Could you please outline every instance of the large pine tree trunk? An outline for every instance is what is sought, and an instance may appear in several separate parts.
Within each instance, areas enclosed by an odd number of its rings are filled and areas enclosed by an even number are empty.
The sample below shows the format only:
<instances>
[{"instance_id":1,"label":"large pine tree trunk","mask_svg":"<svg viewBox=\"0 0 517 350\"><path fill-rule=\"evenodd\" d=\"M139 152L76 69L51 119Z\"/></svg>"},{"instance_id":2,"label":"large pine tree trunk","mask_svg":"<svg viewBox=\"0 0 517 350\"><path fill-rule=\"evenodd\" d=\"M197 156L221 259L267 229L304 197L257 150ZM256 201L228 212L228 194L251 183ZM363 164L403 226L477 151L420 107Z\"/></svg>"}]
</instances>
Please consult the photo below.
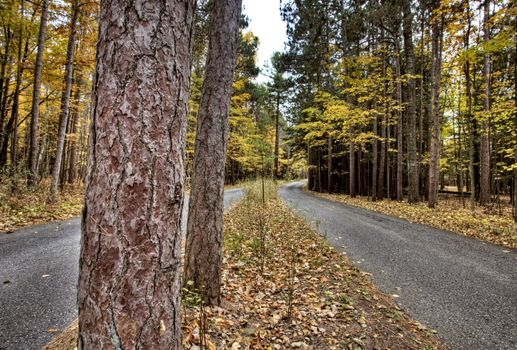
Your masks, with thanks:
<instances>
[{"instance_id":1,"label":"large pine tree trunk","mask_svg":"<svg viewBox=\"0 0 517 350\"><path fill-rule=\"evenodd\" d=\"M439 100L440 94L441 72L441 41L442 35L441 20L435 19L432 25L432 69L431 112L432 126L431 131L430 154L429 179L429 191L428 206L433 209L437 203L437 198L439 175L440 145L441 118ZM439 4L436 5L438 8Z\"/></svg>"},{"instance_id":2,"label":"large pine tree trunk","mask_svg":"<svg viewBox=\"0 0 517 350\"><path fill-rule=\"evenodd\" d=\"M237 48L237 40L242 0L215 0L212 4L210 35L207 62L198 117L192 180L186 241L184 281L193 281L192 287L201 292L205 302L209 305L219 305L220 301L221 268L222 258L223 200L224 190L224 174L228 133L228 116Z\"/></svg>"},{"instance_id":3,"label":"large pine tree trunk","mask_svg":"<svg viewBox=\"0 0 517 350\"><path fill-rule=\"evenodd\" d=\"M75 48L77 20L79 13L79 7L78 0L74 0L72 4L70 24L70 32L68 40L67 49L65 69L64 86L61 98L61 111L59 121L57 144L56 150L56 154L52 170L52 175L49 200L50 203L54 203L56 199L61 171L64 152L66 133L70 108L70 100L72 87L74 54Z\"/></svg>"},{"instance_id":4,"label":"large pine tree trunk","mask_svg":"<svg viewBox=\"0 0 517 350\"><path fill-rule=\"evenodd\" d=\"M415 78L414 55L413 39L412 35L413 19L409 0L405 0L403 9L404 13L404 25L403 29L404 43L404 47L408 77L408 96L407 117L409 129L408 132L408 141L407 145L408 149L408 202L414 203L419 201L419 170L417 154L416 121L416 85Z\"/></svg>"},{"instance_id":5,"label":"large pine tree trunk","mask_svg":"<svg viewBox=\"0 0 517 350\"><path fill-rule=\"evenodd\" d=\"M192 34L195 0L149 0L143 3L135 3L122 0L101 0L96 75L94 81L93 106L85 202L83 213L78 292L78 306L79 320L78 349L181 349L180 294L180 267L181 217L183 207L185 138L186 133Z\"/></svg>"},{"instance_id":6,"label":"large pine tree trunk","mask_svg":"<svg viewBox=\"0 0 517 350\"><path fill-rule=\"evenodd\" d=\"M48 15L48 4L49 0L43 0L38 40L37 53L35 64L31 112L30 133L29 144L28 167L28 184L33 186L37 178L38 166L38 145L39 139L38 135L39 123L39 109L40 99L41 77L43 62L43 55L46 30Z\"/></svg>"},{"instance_id":7,"label":"large pine tree trunk","mask_svg":"<svg viewBox=\"0 0 517 350\"><path fill-rule=\"evenodd\" d=\"M490 144L489 135L490 105L490 57L488 53L485 52L483 62L483 82L484 86L483 107L483 115L481 123L480 156L480 205L486 205L490 203ZM485 42L490 39L489 28L488 28L490 0L485 0L484 5L483 37Z\"/></svg>"}]
</instances>

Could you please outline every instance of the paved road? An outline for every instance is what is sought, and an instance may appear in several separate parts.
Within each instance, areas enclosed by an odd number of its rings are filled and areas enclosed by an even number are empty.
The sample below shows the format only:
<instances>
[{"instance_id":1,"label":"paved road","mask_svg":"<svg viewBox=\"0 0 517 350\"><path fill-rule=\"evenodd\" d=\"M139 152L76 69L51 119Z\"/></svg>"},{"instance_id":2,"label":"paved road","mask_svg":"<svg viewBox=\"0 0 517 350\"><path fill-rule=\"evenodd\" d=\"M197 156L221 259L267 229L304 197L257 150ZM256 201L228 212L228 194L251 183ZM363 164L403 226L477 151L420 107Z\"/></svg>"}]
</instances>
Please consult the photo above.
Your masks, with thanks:
<instances>
[{"instance_id":1,"label":"paved road","mask_svg":"<svg viewBox=\"0 0 517 350\"><path fill-rule=\"evenodd\" d=\"M78 277L78 264L80 237L80 220L77 218L52 224L41 225L19 230L13 233L0 235L0 350L20 350L39 349L49 341L57 333L49 333L48 329L63 330L76 318L76 285ZM242 189L225 191L225 208L242 196Z\"/></svg>"},{"instance_id":2,"label":"paved road","mask_svg":"<svg viewBox=\"0 0 517 350\"><path fill-rule=\"evenodd\" d=\"M438 331L438 337L454 349L517 350L517 251L486 243L451 233L412 223L370 211L318 198L302 191L303 181L280 188L279 195L315 225L321 233L326 234L329 243L338 249L346 252L352 262L362 270L372 273L372 281L384 292L401 296L396 300L413 318Z\"/></svg>"}]
</instances>

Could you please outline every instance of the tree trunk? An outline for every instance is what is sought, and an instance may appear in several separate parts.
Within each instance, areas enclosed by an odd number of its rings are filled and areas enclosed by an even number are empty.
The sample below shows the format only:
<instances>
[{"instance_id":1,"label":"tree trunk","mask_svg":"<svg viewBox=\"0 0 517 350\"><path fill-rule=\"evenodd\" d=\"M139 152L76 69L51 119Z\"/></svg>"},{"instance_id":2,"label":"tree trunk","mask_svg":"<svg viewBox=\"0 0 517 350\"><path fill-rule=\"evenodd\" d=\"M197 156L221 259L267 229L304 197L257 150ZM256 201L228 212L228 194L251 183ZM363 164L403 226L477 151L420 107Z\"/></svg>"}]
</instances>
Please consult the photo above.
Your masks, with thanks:
<instances>
[{"instance_id":1,"label":"tree trunk","mask_svg":"<svg viewBox=\"0 0 517 350\"><path fill-rule=\"evenodd\" d=\"M430 155L429 178L429 191L428 206L433 209L437 203L437 196L439 176L440 144L441 121L440 120L440 106L439 102L440 94L441 72L441 46L442 36L441 19L434 19L432 26L432 68L431 111L432 125L431 132ZM439 8L439 3L435 5Z\"/></svg>"},{"instance_id":2,"label":"tree trunk","mask_svg":"<svg viewBox=\"0 0 517 350\"><path fill-rule=\"evenodd\" d=\"M371 188L372 201L375 201L377 198L377 192L378 160L378 119L377 102L378 101L374 100L374 107L373 130L373 134L374 136L372 144L372 190Z\"/></svg>"},{"instance_id":3,"label":"tree trunk","mask_svg":"<svg viewBox=\"0 0 517 350\"><path fill-rule=\"evenodd\" d=\"M474 165L475 161L475 152L474 131L472 109L472 95L470 69L470 60L467 58L464 65L465 85L467 104L467 120L469 136L469 164L470 196L470 210L474 213L475 207L476 194L475 173ZM471 16L470 9L467 5L467 28L464 39L464 51L467 52L469 48L470 35L471 29Z\"/></svg>"},{"instance_id":4,"label":"tree trunk","mask_svg":"<svg viewBox=\"0 0 517 350\"><path fill-rule=\"evenodd\" d=\"M514 130L517 134L517 54L514 57L514 103L515 107L514 118ZM517 222L517 167L514 168L513 191L513 217L515 222ZM517 142L515 148L515 164L517 164ZM515 22L515 30L517 33L517 22ZM515 48L517 53L517 42L516 40Z\"/></svg>"},{"instance_id":5,"label":"tree trunk","mask_svg":"<svg viewBox=\"0 0 517 350\"><path fill-rule=\"evenodd\" d=\"M379 169L378 188L378 197L382 199L385 193L384 181L385 177L386 161L386 145L387 141L386 139L387 135L388 119L388 113L387 92L386 69L386 59L383 53L381 69L383 71L381 72L383 81L382 96L384 116L383 121L381 125L381 138L380 161ZM384 35L384 31L381 31L381 37L385 36ZM385 44L383 44L383 52L385 52Z\"/></svg>"},{"instance_id":6,"label":"tree trunk","mask_svg":"<svg viewBox=\"0 0 517 350\"><path fill-rule=\"evenodd\" d=\"M37 53L34 72L34 79L32 99L29 146L28 165L28 184L33 186L37 178L38 154L38 134L39 112L40 92L44 45L48 13L48 4L49 0L43 0L38 41Z\"/></svg>"},{"instance_id":7,"label":"tree trunk","mask_svg":"<svg viewBox=\"0 0 517 350\"><path fill-rule=\"evenodd\" d=\"M277 179L279 178L279 151L280 133L279 135L280 129L279 125L280 113L280 92L277 92L276 104L275 125L275 129L274 162L274 178Z\"/></svg>"},{"instance_id":8,"label":"tree trunk","mask_svg":"<svg viewBox=\"0 0 517 350\"><path fill-rule=\"evenodd\" d=\"M0 70L0 136L4 134L4 130L6 115L6 110L8 97L8 93L10 78L11 54L10 55L11 43L13 35L10 28L11 22L11 18L9 15L8 24L5 30L5 41L4 45L5 49ZM1 142L1 137L0 138L0 144ZM21 39L21 33L20 36Z\"/></svg>"},{"instance_id":9,"label":"tree trunk","mask_svg":"<svg viewBox=\"0 0 517 350\"><path fill-rule=\"evenodd\" d=\"M332 170L333 151L332 138L330 135L328 138L328 142L327 167L327 176L328 174L327 187L328 193L332 193L332 174L333 168Z\"/></svg>"},{"instance_id":10,"label":"tree trunk","mask_svg":"<svg viewBox=\"0 0 517 350\"><path fill-rule=\"evenodd\" d=\"M409 129L408 133L408 199L409 203L414 203L419 201L419 171L417 155L416 122L416 89L414 59L414 52L412 32L413 22L413 16L411 12L410 4L410 0L405 0L403 9L404 13L404 24L403 29L404 43L404 47L408 77L408 98L407 117Z\"/></svg>"},{"instance_id":11,"label":"tree trunk","mask_svg":"<svg viewBox=\"0 0 517 350\"><path fill-rule=\"evenodd\" d=\"M237 48L237 40L242 3L242 0L214 0L210 18L211 24L210 28L208 53L205 76L203 84L201 103L199 108L191 190L186 241L184 281L193 281L192 288L200 291L206 304L219 306L220 300L222 249L224 175L228 134L228 116Z\"/></svg>"},{"instance_id":12,"label":"tree trunk","mask_svg":"<svg viewBox=\"0 0 517 350\"><path fill-rule=\"evenodd\" d=\"M350 153L349 160L349 194L352 198L356 196L356 189L355 168L355 148L353 139L354 137L353 132L353 128L351 125L349 128L350 141L349 146L349 155Z\"/></svg>"},{"instance_id":13,"label":"tree trunk","mask_svg":"<svg viewBox=\"0 0 517 350\"><path fill-rule=\"evenodd\" d=\"M48 201L55 204L57 195L59 181L61 172L68 119L70 108L70 99L72 87L74 54L75 48L77 20L79 13L79 7L78 0L74 0L72 4L70 26L70 32L68 40L65 69L64 86L61 98L61 111L59 120L58 135L56 150L56 154L52 170L52 175L50 191L50 195Z\"/></svg>"},{"instance_id":14,"label":"tree trunk","mask_svg":"<svg viewBox=\"0 0 517 350\"><path fill-rule=\"evenodd\" d=\"M74 104L72 108L72 113L71 132L74 136L69 142L69 155L70 153L68 172L68 183L72 184L76 181L77 177L77 168L76 164L78 159L77 156L77 145L78 141L77 136L77 130L79 118L79 107L81 99L82 77L82 73L80 68L76 68L76 89L74 97Z\"/></svg>"},{"instance_id":15,"label":"tree trunk","mask_svg":"<svg viewBox=\"0 0 517 350\"><path fill-rule=\"evenodd\" d=\"M82 233L78 290L78 349L181 349L180 292L180 267L181 217L183 207L185 138L186 134L192 35L195 1L169 0L165 1L149 0L144 3L136 3L119 0L101 1L96 73L93 88L93 106L85 200L82 221Z\"/></svg>"},{"instance_id":16,"label":"tree trunk","mask_svg":"<svg viewBox=\"0 0 517 350\"><path fill-rule=\"evenodd\" d=\"M402 101L402 93L401 70L401 66L400 51L398 39L395 39L397 56L395 60L396 88L397 106L398 104L397 117L397 160L396 183L396 199L400 201L403 199L403 124Z\"/></svg>"},{"instance_id":17,"label":"tree trunk","mask_svg":"<svg viewBox=\"0 0 517 350\"><path fill-rule=\"evenodd\" d=\"M486 205L490 203L490 151L489 129L490 111L490 57L488 53L485 53L483 60L483 82L484 86L483 107L484 114L482 118L481 125L480 154L480 205ZM489 0L485 0L484 5L483 37L485 42L490 39L488 24L489 20L489 12L490 2Z\"/></svg>"},{"instance_id":18,"label":"tree trunk","mask_svg":"<svg viewBox=\"0 0 517 350\"><path fill-rule=\"evenodd\" d=\"M317 192L322 192L322 185L321 166L321 149L319 148L317 148Z\"/></svg>"}]
</instances>

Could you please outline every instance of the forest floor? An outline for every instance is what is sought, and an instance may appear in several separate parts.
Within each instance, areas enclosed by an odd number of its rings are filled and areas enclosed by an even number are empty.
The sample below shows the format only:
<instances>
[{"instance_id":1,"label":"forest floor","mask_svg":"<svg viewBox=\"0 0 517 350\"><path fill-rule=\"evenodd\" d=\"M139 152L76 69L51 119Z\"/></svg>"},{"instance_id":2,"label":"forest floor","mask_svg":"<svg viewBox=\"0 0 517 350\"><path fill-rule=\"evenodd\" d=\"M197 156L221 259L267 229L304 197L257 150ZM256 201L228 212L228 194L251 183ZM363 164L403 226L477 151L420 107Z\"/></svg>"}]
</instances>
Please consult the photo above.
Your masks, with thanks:
<instances>
[{"instance_id":1,"label":"forest floor","mask_svg":"<svg viewBox=\"0 0 517 350\"><path fill-rule=\"evenodd\" d=\"M463 208L462 201L458 198L445 195L440 195L437 208L432 209L428 208L426 203L410 204L406 201L384 200L373 201L367 197L358 196L353 198L347 195L322 193L311 191L312 194L331 200L401 218L413 223L418 223L472 237L488 242L511 248L517 248L517 223L511 218L511 206L505 206L488 208L476 205L474 213L468 208L469 204L467 197L466 202L467 208Z\"/></svg>"},{"instance_id":2,"label":"forest floor","mask_svg":"<svg viewBox=\"0 0 517 350\"><path fill-rule=\"evenodd\" d=\"M10 233L17 229L43 223L65 220L79 215L82 209L84 196L84 185L80 182L70 185L67 184L60 194L57 202L51 205L47 202L49 195L50 179L41 181L34 189L27 189L25 184L21 181L14 186L11 181L0 181L0 233Z\"/></svg>"},{"instance_id":3,"label":"forest floor","mask_svg":"<svg viewBox=\"0 0 517 350\"><path fill-rule=\"evenodd\" d=\"M268 183L265 190L266 200L262 202L260 184L248 187L247 197L225 214L225 242L223 268L222 307L202 307L197 294L184 290L182 315L183 333L183 345L186 350L215 349L354 349L447 349L434 336L435 331L427 329L409 316L395 304L393 297L379 292L369 280L368 274L362 272L350 264L347 257L331 248L320 235L313 231L305 220L297 216L276 198L276 187ZM74 322L69 329L55 339L44 350L65 350L74 349L78 322Z\"/></svg>"},{"instance_id":4,"label":"forest floor","mask_svg":"<svg viewBox=\"0 0 517 350\"><path fill-rule=\"evenodd\" d=\"M220 308L201 308L196 295L186 291L183 298L185 306L183 324L185 349L199 349L203 341L208 349L356 349L390 348L397 349L444 349L431 331L412 319L396 305L392 297L379 292L370 282L367 274L352 266L346 256L335 251L309 225L305 220L297 216L276 198L276 187L268 185L266 191L267 200L263 203L259 184L248 189L246 198L225 215L225 249L223 269L222 304Z\"/></svg>"}]
</instances>

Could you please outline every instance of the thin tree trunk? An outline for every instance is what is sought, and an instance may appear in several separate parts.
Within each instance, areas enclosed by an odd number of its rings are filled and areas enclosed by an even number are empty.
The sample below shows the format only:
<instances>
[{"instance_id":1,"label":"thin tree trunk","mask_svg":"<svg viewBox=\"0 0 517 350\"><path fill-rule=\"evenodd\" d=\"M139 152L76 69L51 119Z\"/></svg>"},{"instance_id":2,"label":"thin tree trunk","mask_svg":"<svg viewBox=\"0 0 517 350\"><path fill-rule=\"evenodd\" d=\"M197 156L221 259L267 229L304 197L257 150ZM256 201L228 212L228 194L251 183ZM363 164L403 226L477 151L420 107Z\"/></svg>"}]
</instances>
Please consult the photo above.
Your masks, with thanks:
<instances>
[{"instance_id":1,"label":"thin tree trunk","mask_svg":"<svg viewBox=\"0 0 517 350\"><path fill-rule=\"evenodd\" d=\"M56 202L59 182L60 177L63 166L62 162L63 160L64 149L69 112L70 112L70 101L73 79L73 69L76 35L77 20L79 13L79 7L78 0L74 0L72 4L70 26L70 32L68 40L65 69L64 86L61 99L61 111L59 121L57 145L56 150L56 154L52 170L52 175L49 199L47 200L51 203Z\"/></svg>"},{"instance_id":2,"label":"thin tree trunk","mask_svg":"<svg viewBox=\"0 0 517 350\"><path fill-rule=\"evenodd\" d=\"M373 132L374 136L372 146L372 191L371 189L372 197L372 201L376 201L378 196L377 192L378 178L378 117L377 104L375 99L374 106L374 113L375 113L373 121Z\"/></svg>"},{"instance_id":3,"label":"thin tree trunk","mask_svg":"<svg viewBox=\"0 0 517 350\"><path fill-rule=\"evenodd\" d=\"M384 116L383 121L381 125L381 139L380 162L379 168L378 189L378 197L382 199L384 196L385 190L384 183L386 164L386 142L388 122L388 104L386 99L387 97L386 67L386 59L384 56L385 49L385 45L383 43L383 55L382 60L381 71L383 82L382 95ZM381 30L381 37L384 37L384 32L385 31Z\"/></svg>"},{"instance_id":4,"label":"thin tree trunk","mask_svg":"<svg viewBox=\"0 0 517 350\"><path fill-rule=\"evenodd\" d=\"M77 135L77 130L79 118L79 107L81 99L82 77L82 72L79 67L75 69L76 73L76 89L74 97L74 104L72 108L72 114L71 131L73 138L69 141L70 145L69 150L70 157L69 161L68 174L68 183L72 184L76 181L77 177L77 146L78 142Z\"/></svg>"},{"instance_id":5,"label":"thin tree trunk","mask_svg":"<svg viewBox=\"0 0 517 350\"><path fill-rule=\"evenodd\" d=\"M10 49L11 51L11 43L13 35L10 28L11 22L11 16L9 16L8 23L6 30L5 41L5 49L0 70L0 136L2 136L4 132L5 121L6 117L6 112L9 90L11 58ZM1 144L1 137L0 142Z\"/></svg>"},{"instance_id":6,"label":"thin tree trunk","mask_svg":"<svg viewBox=\"0 0 517 350\"><path fill-rule=\"evenodd\" d=\"M332 193L332 173L333 169L332 165L333 157L333 152L332 137L328 135L328 151L327 158L328 156L327 163L327 168L328 182L327 187L328 193Z\"/></svg>"},{"instance_id":7,"label":"thin tree trunk","mask_svg":"<svg viewBox=\"0 0 517 350\"><path fill-rule=\"evenodd\" d=\"M317 148L317 192L322 192L322 186L321 167L321 153L320 148Z\"/></svg>"},{"instance_id":8,"label":"thin tree trunk","mask_svg":"<svg viewBox=\"0 0 517 350\"><path fill-rule=\"evenodd\" d=\"M484 86L483 107L484 114L482 118L481 125L480 154L480 204L485 205L489 204L491 200L490 181L490 142L489 138L490 102L490 57L488 53L485 53L483 60L483 82ZM490 0L484 0L484 7L483 36L485 42L490 39L489 28L488 28Z\"/></svg>"},{"instance_id":9,"label":"thin tree trunk","mask_svg":"<svg viewBox=\"0 0 517 350\"><path fill-rule=\"evenodd\" d=\"M515 106L514 119L514 130L517 134L517 54L515 54L514 57L514 102ZM513 217L515 222L517 222L517 167L514 168L513 191ZM517 142L515 148L515 164L517 164ZM517 22L515 22L515 32L517 32ZM515 48L517 53L517 42L516 40Z\"/></svg>"},{"instance_id":10,"label":"thin tree trunk","mask_svg":"<svg viewBox=\"0 0 517 350\"><path fill-rule=\"evenodd\" d=\"M41 77L43 62L43 57L44 45L48 13L48 4L49 0L43 0L38 42L37 54L35 63L33 91L32 100L29 147L28 164L28 185L34 185L38 175L37 173L38 165L38 133L40 92L41 82Z\"/></svg>"},{"instance_id":11,"label":"thin tree trunk","mask_svg":"<svg viewBox=\"0 0 517 350\"><path fill-rule=\"evenodd\" d=\"M440 145L440 136L441 126L440 115L440 106L439 102L440 94L441 72L441 46L442 36L441 19L434 19L432 26L432 67L431 112L432 124L431 133L429 179L429 193L428 206L433 209L437 203L437 198L439 175ZM439 3L435 5L439 8Z\"/></svg>"},{"instance_id":12,"label":"thin tree trunk","mask_svg":"<svg viewBox=\"0 0 517 350\"><path fill-rule=\"evenodd\" d=\"M403 31L404 41L404 47L408 77L408 97L407 117L409 129L408 134L408 199L409 203L414 203L419 201L419 171L417 153L416 124L416 89L414 59L414 52L412 32L413 24L413 16L411 12L410 0L405 0L403 9L404 13Z\"/></svg>"},{"instance_id":13,"label":"thin tree trunk","mask_svg":"<svg viewBox=\"0 0 517 350\"><path fill-rule=\"evenodd\" d=\"M470 198L470 208L473 213L475 209L476 192L475 173L474 162L475 164L475 154L474 131L473 123L474 123L472 112L472 93L470 71L470 61L467 56L464 66L465 84L467 103L467 118L469 137L469 168L470 190L471 191ZM464 51L467 52L469 48L470 35L471 31L471 18L470 7L467 5L467 28L464 39Z\"/></svg>"},{"instance_id":14,"label":"thin tree trunk","mask_svg":"<svg viewBox=\"0 0 517 350\"><path fill-rule=\"evenodd\" d=\"M24 26L24 21L20 19L19 30L18 46L17 59L17 67L16 74L15 87L13 95L13 101L11 113L11 119L13 120L11 140L11 173L13 176L16 171L17 165L18 134L18 127L19 101L19 97L22 79L22 74L23 70L22 65L24 57L22 57L22 50ZM25 4L24 0L21 0L20 7L20 12L22 19L25 11ZM27 51L28 48L26 44L25 50ZM8 137L7 135L4 137Z\"/></svg>"},{"instance_id":15,"label":"thin tree trunk","mask_svg":"<svg viewBox=\"0 0 517 350\"><path fill-rule=\"evenodd\" d=\"M280 92L277 92L276 104L275 123L275 138L274 159L274 178L277 179L279 178L279 153L280 131L279 121L280 117Z\"/></svg>"},{"instance_id":16,"label":"thin tree trunk","mask_svg":"<svg viewBox=\"0 0 517 350\"><path fill-rule=\"evenodd\" d=\"M349 144L349 188L349 194L352 198L356 196L356 189L355 166L355 148L353 139L354 137L353 127L351 125L349 128L350 141Z\"/></svg>"},{"instance_id":17,"label":"thin tree trunk","mask_svg":"<svg viewBox=\"0 0 517 350\"><path fill-rule=\"evenodd\" d=\"M461 95L462 97L461 90L461 84L459 84L458 99L458 112L457 116L458 130L458 136L457 143L458 147L457 156L457 160L458 164L457 168L458 174L458 189L462 204L463 208L465 208L464 188L463 173L462 150L462 138L461 117Z\"/></svg>"},{"instance_id":18,"label":"thin tree trunk","mask_svg":"<svg viewBox=\"0 0 517 350\"><path fill-rule=\"evenodd\" d=\"M192 35L195 1L168 0L164 1L148 0L144 5L121 0L101 1L96 73L93 86L93 106L85 202L82 220L82 232L78 289L78 349L181 349L180 293L180 274L181 216L183 207L185 139L186 134Z\"/></svg>"},{"instance_id":19,"label":"thin tree trunk","mask_svg":"<svg viewBox=\"0 0 517 350\"><path fill-rule=\"evenodd\" d=\"M400 47L399 49L398 39L396 39L396 47L397 57L395 61L396 85L396 93L398 109L397 110L397 160L396 183L396 199L400 201L403 199L403 124L402 101L402 93L401 70Z\"/></svg>"},{"instance_id":20,"label":"thin tree trunk","mask_svg":"<svg viewBox=\"0 0 517 350\"><path fill-rule=\"evenodd\" d=\"M224 175L228 134L228 116L231 94L231 88L236 60L238 30L242 4L242 0L214 0L210 20L209 46L201 102L198 115L196 140L186 241L184 280L193 282L192 288L200 290L206 305L219 305L220 301L222 250Z\"/></svg>"}]
</instances>

